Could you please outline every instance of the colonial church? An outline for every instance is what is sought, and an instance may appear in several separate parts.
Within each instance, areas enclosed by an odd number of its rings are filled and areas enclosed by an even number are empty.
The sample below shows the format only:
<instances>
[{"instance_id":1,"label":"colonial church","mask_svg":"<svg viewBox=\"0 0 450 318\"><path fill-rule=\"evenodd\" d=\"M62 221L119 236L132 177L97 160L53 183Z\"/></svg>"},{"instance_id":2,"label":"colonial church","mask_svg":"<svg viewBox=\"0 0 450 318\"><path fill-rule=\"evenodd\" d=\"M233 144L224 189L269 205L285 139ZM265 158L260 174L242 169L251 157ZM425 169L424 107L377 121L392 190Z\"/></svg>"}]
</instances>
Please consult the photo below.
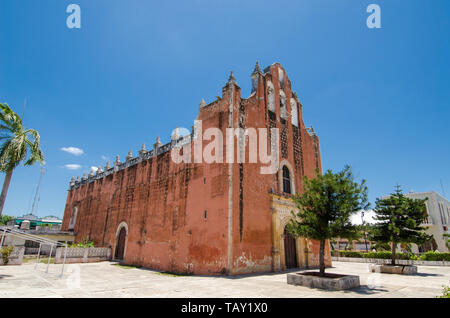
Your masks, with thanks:
<instances>
[{"instance_id":1,"label":"colonial church","mask_svg":"<svg viewBox=\"0 0 450 318\"><path fill-rule=\"evenodd\" d=\"M295 239L285 230L286 225L296 208L291 198L296 192L301 193L303 189L302 177L314 177L316 168L321 171L320 141L313 129L305 127L302 115L302 106L283 67L278 62L261 71L258 63L251 75L252 91L248 98L241 97L241 91L232 73L222 92L222 96L208 104L202 100L199 107L197 120L202 122L201 131L193 128L191 135L183 136L173 134L169 143L161 144L159 137L151 150L143 146L136 158L130 152L123 163L118 157L113 165L108 164L89 174L71 181L64 213L63 230L75 232L76 241L93 240L96 246L110 247L114 259L121 260L126 264L173 272L199 274L225 274L232 275L257 272L279 271L288 268L304 268L318 266L319 242L300 237ZM194 148L195 136L212 127L220 129L225 137L227 128L278 128L279 146L276 172L271 174L261 174L261 168L266 164L245 160L241 162L175 162L171 157L172 149L180 144ZM326 246L326 264L331 266L330 247ZM206 147L209 141L202 141Z\"/></svg>"}]
</instances>

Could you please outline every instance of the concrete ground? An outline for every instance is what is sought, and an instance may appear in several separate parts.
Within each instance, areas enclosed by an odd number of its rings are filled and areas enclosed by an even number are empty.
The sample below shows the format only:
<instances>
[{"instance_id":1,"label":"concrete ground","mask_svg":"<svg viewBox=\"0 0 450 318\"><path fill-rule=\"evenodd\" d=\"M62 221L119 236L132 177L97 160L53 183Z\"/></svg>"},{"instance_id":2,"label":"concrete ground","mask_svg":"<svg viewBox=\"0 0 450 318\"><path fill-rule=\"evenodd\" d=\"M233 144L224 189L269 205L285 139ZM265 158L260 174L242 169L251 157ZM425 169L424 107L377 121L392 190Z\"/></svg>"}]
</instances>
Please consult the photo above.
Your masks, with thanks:
<instances>
[{"instance_id":1,"label":"concrete ground","mask_svg":"<svg viewBox=\"0 0 450 318\"><path fill-rule=\"evenodd\" d=\"M45 272L47 264L39 264L36 271L33 263L26 264L19 266L0 266L0 298L9 297L167 297L211 297L215 298L230 297L287 297L291 298L316 297L389 297L401 298L410 297L434 297L442 294L442 285L450 285L450 267L443 267L419 266L418 275L412 276L372 273L368 273L368 264L361 263L335 262L332 267L326 270L331 273L360 275L361 287L348 291L333 292L286 284L286 273L271 273L229 277L197 276L175 276L146 269L126 268L115 265L111 262L66 265L63 279L58 278L62 265L50 264L48 273Z\"/></svg>"}]
</instances>

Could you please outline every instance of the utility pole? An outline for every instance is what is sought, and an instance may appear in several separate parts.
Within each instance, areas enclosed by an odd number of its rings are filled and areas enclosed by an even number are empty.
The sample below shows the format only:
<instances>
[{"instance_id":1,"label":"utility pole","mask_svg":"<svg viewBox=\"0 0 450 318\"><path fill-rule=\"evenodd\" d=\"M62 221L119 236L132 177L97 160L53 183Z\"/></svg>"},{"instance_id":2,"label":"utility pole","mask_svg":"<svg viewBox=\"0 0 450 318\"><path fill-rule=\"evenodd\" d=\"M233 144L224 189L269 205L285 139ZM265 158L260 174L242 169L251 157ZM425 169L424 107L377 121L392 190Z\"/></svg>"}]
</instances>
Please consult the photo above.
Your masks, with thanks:
<instances>
[{"instance_id":1,"label":"utility pole","mask_svg":"<svg viewBox=\"0 0 450 318\"><path fill-rule=\"evenodd\" d=\"M366 252L368 252L367 239L367 235L366 230L364 226L365 225L364 218L364 211L362 211L361 214L362 224L364 233L364 237Z\"/></svg>"}]
</instances>

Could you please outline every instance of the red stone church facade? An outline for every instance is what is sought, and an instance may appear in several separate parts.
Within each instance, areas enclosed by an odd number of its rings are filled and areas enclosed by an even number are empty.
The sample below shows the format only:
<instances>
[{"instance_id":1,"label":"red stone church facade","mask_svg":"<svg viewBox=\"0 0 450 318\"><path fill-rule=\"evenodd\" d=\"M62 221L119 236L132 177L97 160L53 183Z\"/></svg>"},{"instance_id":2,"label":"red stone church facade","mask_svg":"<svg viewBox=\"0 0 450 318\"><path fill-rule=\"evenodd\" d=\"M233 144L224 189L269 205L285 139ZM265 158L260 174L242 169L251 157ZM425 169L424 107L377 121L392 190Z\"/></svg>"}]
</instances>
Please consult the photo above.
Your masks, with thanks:
<instances>
[{"instance_id":1,"label":"red stone church facade","mask_svg":"<svg viewBox=\"0 0 450 318\"><path fill-rule=\"evenodd\" d=\"M186 141L186 137L172 137L170 143L163 145L158 141L151 150L142 149L136 158L130 152L125 161L121 162L117 159L113 166L109 165L79 180L72 179L68 193L63 222L63 230L75 232L77 242L83 239L92 240L96 246L111 247L113 256L127 264L174 272L200 274L226 274L231 275L254 272L277 271L292 267L318 267L319 242L302 238L292 238L284 229L296 208L291 199L293 193L302 191L302 177L313 177L315 169L321 170L321 162L319 140L313 129L305 127L302 115L302 105L294 92L286 72L280 64L276 63L261 71L258 64L252 74L252 92L249 98L241 98L241 91L232 74L222 91L222 96L207 105L202 99L197 120L202 120L202 130L212 127L219 128L225 137L227 128L279 128L279 170L273 174L260 174L260 168L266 164L244 162L226 163L175 163L171 158L171 149L181 142ZM330 247L326 246L326 263L331 266ZM194 147L193 136L201 132L194 130L188 141L189 147ZM202 141L205 147L210 141Z\"/></svg>"}]
</instances>

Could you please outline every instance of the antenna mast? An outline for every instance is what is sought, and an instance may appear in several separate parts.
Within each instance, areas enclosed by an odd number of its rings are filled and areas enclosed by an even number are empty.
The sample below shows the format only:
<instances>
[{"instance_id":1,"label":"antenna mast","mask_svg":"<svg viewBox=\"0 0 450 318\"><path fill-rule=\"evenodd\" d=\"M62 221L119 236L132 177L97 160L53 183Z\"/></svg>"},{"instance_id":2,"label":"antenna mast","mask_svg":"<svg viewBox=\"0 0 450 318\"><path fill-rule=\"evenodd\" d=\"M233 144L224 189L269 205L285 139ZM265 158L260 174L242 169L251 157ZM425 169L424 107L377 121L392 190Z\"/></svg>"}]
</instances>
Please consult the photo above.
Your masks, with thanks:
<instances>
[{"instance_id":1,"label":"antenna mast","mask_svg":"<svg viewBox=\"0 0 450 318\"><path fill-rule=\"evenodd\" d=\"M36 191L32 207L31 214L36 215L37 207L40 197L39 193L40 191L40 186L42 182L43 176L44 175L46 170L45 166L44 164L41 168L41 171L38 184L37 183Z\"/></svg>"}]
</instances>

